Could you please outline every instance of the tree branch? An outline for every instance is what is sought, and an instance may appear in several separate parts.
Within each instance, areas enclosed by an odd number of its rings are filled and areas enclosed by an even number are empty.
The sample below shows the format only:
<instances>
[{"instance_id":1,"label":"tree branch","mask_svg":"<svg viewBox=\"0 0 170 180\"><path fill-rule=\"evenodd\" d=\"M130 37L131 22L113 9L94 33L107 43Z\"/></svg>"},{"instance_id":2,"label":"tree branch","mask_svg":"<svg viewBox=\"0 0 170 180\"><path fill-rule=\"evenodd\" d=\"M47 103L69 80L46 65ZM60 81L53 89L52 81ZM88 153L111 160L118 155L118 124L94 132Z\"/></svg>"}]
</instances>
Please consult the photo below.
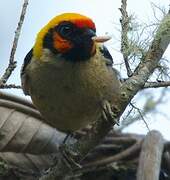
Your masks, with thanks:
<instances>
[{"instance_id":1,"label":"tree branch","mask_svg":"<svg viewBox=\"0 0 170 180\"><path fill-rule=\"evenodd\" d=\"M169 87L170 85L170 81L162 81L158 82L146 82L144 88L154 88L165 87Z\"/></svg>"},{"instance_id":2,"label":"tree branch","mask_svg":"<svg viewBox=\"0 0 170 180\"><path fill-rule=\"evenodd\" d=\"M12 47L10 55L8 67L6 68L5 72L2 76L0 80L0 86L4 85L7 81L12 73L16 67L16 63L18 62L14 61L14 58L17 47L20 34L21 30L24 20L25 16L28 3L29 0L24 0L24 3L23 4L21 13L19 22L18 23L17 29L16 29L14 38Z\"/></svg>"},{"instance_id":3,"label":"tree branch","mask_svg":"<svg viewBox=\"0 0 170 180\"><path fill-rule=\"evenodd\" d=\"M129 19L128 14L126 9L127 7L127 0L123 0L121 1L122 5L121 3L121 8L119 9L122 15L121 19L120 20L122 30L121 33L121 52L123 56L127 72L128 77L132 76L132 72L128 61L129 59L128 60L129 52L129 43L128 39L129 23Z\"/></svg>"},{"instance_id":4,"label":"tree branch","mask_svg":"<svg viewBox=\"0 0 170 180\"><path fill-rule=\"evenodd\" d=\"M159 180L159 175L161 162L163 150L164 142L164 140L162 136L159 132L155 131L151 131L146 137L142 146L142 148L139 163L137 174L137 180Z\"/></svg>"},{"instance_id":5,"label":"tree branch","mask_svg":"<svg viewBox=\"0 0 170 180\"><path fill-rule=\"evenodd\" d=\"M105 158L98 160L95 161L87 164L83 167L83 169L86 168L88 168L96 166L102 166L100 165L104 166L108 164L112 163L116 161L120 161L124 159L125 159L131 155L135 154L135 153L139 152L141 147L142 141L139 141L137 142L133 145L125 150L115 155L111 156L107 158Z\"/></svg>"},{"instance_id":6,"label":"tree branch","mask_svg":"<svg viewBox=\"0 0 170 180\"><path fill-rule=\"evenodd\" d=\"M135 71L133 76L125 81L122 86L121 91L121 98L122 102L120 103L121 107L122 105L124 106L120 109L125 109L126 106L134 96L137 92L143 88L146 82L157 66L160 60L168 46L170 42L170 13L163 18L163 19L158 28L154 38L145 56L143 56L140 63L137 67Z\"/></svg>"}]
</instances>

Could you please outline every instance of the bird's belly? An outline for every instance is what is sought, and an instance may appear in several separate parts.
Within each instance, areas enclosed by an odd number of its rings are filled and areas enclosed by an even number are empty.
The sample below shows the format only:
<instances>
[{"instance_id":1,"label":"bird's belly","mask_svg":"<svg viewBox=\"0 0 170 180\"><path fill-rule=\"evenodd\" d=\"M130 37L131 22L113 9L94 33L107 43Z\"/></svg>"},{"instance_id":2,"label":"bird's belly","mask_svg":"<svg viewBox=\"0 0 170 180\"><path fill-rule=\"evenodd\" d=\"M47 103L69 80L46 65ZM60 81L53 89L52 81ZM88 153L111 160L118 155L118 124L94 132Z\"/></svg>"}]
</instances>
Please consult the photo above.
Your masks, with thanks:
<instances>
[{"instance_id":1,"label":"bird's belly","mask_svg":"<svg viewBox=\"0 0 170 180\"><path fill-rule=\"evenodd\" d=\"M64 131L74 131L79 129L98 119L102 112L102 104L103 100L107 100L112 103L114 91L114 84L112 76L107 69L103 64L99 65L94 62L94 65L90 63L75 65L65 64L64 68L60 67L51 66L49 67L45 66L36 68L30 71L30 90L31 97L35 105L44 117L46 122L59 130Z\"/></svg>"},{"instance_id":2,"label":"bird's belly","mask_svg":"<svg viewBox=\"0 0 170 180\"><path fill-rule=\"evenodd\" d=\"M52 93L50 95L36 96L32 96L33 101L44 117L47 123L55 127L59 130L64 131L74 131L84 127L91 122L96 120L99 116L101 111L101 108L99 102L97 102L93 101L93 99L86 97L81 97L77 98L76 95L69 96L65 95L63 90L63 92L57 95Z\"/></svg>"},{"instance_id":3,"label":"bird's belly","mask_svg":"<svg viewBox=\"0 0 170 180\"><path fill-rule=\"evenodd\" d=\"M76 81L69 80L68 81L69 77L65 78L61 77L61 74L59 75L56 74L56 77L46 78L47 76L43 78L41 77L38 81L31 83L36 85L32 86L31 95L32 100L35 105L39 110L44 117L46 122L59 130L64 131L73 131L77 130L98 119L100 115L102 106L99 95L100 93L95 90L91 84L79 82L74 79Z\"/></svg>"}]
</instances>

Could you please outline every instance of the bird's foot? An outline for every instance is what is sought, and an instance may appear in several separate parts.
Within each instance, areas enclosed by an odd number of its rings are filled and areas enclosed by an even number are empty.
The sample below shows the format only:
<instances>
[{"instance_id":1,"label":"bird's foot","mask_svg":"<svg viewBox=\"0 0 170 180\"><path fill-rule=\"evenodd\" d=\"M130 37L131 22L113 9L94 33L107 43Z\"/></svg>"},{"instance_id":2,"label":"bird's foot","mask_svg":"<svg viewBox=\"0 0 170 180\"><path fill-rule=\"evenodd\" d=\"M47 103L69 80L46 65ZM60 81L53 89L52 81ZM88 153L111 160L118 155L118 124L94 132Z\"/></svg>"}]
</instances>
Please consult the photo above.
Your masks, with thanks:
<instances>
[{"instance_id":1,"label":"bird's foot","mask_svg":"<svg viewBox=\"0 0 170 180\"><path fill-rule=\"evenodd\" d=\"M106 99L103 103L103 108L102 115L105 120L115 124L119 125L118 119L116 119L116 115L112 110L111 105Z\"/></svg>"},{"instance_id":2,"label":"bird's foot","mask_svg":"<svg viewBox=\"0 0 170 180\"><path fill-rule=\"evenodd\" d=\"M82 167L79 163L75 162L77 161L75 160L78 155L79 154L75 152L68 148L70 147L66 146L66 144L62 144L59 148L59 150L63 158L64 163L72 170L77 169L83 168Z\"/></svg>"}]
</instances>

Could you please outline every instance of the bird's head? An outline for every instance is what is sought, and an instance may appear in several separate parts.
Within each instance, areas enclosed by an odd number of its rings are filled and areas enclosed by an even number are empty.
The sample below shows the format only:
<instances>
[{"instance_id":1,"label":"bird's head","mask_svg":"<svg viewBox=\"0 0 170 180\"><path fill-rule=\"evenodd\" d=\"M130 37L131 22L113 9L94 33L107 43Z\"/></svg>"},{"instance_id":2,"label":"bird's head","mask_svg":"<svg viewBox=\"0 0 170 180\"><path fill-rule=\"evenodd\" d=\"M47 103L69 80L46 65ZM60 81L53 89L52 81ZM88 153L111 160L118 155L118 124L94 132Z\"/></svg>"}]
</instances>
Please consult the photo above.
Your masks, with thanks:
<instances>
[{"instance_id":1,"label":"bird's head","mask_svg":"<svg viewBox=\"0 0 170 180\"><path fill-rule=\"evenodd\" d=\"M76 61L86 60L88 59L95 54L96 50L96 43L99 42L104 42L110 39L109 37L97 37L96 34L96 28L94 22L89 18L85 16L79 14L73 13L66 13L55 17L38 33L36 41L33 49L33 53L36 58L40 59L43 49L49 49L52 53L56 54L60 54L61 56L67 60Z\"/></svg>"}]
</instances>

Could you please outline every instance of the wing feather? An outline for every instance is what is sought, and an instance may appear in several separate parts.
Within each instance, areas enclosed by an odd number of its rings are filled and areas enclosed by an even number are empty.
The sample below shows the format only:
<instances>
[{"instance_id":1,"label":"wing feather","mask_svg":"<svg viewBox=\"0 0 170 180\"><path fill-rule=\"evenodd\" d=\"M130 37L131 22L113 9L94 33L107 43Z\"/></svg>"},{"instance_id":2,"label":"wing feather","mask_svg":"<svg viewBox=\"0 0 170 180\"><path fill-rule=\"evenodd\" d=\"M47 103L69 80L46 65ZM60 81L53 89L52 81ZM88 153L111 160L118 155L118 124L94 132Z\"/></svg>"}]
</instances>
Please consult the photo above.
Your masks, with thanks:
<instances>
[{"instance_id":1,"label":"wing feather","mask_svg":"<svg viewBox=\"0 0 170 180\"><path fill-rule=\"evenodd\" d=\"M104 45L100 47L100 51L105 58L105 62L107 67L108 67L109 71L113 74L114 77L116 75L119 80L121 79L120 74L114 67L113 69L113 59L110 53L106 47L106 45L105 47Z\"/></svg>"},{"instance_id":2,"label":"wing feather","mask_svg":"<svg viewBox=\"0 0 170 180\"><path fill-rule=\"evenodd\" d=\"M21 85L25 95L29 95L29 85L28 80L29 78L26 72L26 68L28 65L28 63L29 65L33 56L33 49L31 49L28 53L24 59L24 62L21 69L21 75L20 73L21 77Z\"/></svg>"}]
</instances>

